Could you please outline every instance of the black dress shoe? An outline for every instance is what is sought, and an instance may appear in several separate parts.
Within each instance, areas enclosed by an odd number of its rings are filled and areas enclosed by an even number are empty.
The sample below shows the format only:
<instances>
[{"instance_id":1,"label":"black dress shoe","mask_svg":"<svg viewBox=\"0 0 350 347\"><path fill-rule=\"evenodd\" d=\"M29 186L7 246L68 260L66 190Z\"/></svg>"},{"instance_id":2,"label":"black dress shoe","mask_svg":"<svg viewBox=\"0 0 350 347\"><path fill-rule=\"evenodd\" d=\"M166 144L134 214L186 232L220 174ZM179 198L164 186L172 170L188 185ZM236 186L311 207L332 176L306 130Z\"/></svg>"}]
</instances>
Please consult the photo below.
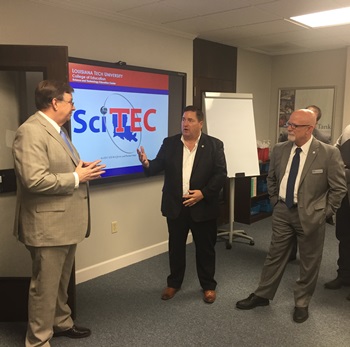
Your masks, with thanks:
<instances>
[{"instance_id":1,"label":"black dress shoe","mask_svg":"<svg viewBox=\"0 0 350 347\"><path fill-rule=\"evenodd\" d=\"M79 327L73 325L73 327L69 329L64 331L56 332L53 335L53 337L58 337L63 336L71 338L83 338L87 337L91 335L91 330L87 328Z\"/></svg>"},{"instance_id":2,"label":"black dress shoe","mask_svg":"<svg viewBox=\"0 0 350 347\"><path fill-rule=\"evenodd\" d=\"M293 320L298 323L302 323L306 321L307 320L309 316L308 311L308 307L295 307L294 309Z\"/></svg>"},{"instance_id":3,"label":"black dress shoe","mask_svg":"<svg viewBox=\"0 0 350 347\"><path fill-rule=\"evenodd\" d=\"M243 310L247 310L252 309L258 306L265 306L269 305L269 299L264 298L257 296L253 293L249 295L249 297L243 300L241 300L236 303L236 307Z\"/></svg>"},{"instance_id":4,"label":"black dress shoe","mask_svg":"<svg viewBox=\"0 0 350 347\"><path fill-rule=\"evenodd\" d=\"M343 286L350 286L350 282L346 281L339 277L337 277L337 278L331 281L324 284L324 286L327 290L328 289L334 290L339 289Z\"/></svg>"}]
</instances>

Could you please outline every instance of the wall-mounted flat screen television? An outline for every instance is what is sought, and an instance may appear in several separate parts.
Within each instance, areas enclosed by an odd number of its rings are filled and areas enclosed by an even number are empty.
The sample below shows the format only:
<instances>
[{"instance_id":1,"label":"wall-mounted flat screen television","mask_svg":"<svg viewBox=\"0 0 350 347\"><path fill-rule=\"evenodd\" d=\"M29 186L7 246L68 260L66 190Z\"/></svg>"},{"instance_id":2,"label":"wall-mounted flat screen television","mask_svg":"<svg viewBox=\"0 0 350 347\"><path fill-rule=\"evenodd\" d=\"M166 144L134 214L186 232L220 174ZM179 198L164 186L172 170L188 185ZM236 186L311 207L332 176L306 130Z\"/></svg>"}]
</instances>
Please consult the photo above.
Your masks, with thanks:
<instances>
[{"instance_id":1,"label":"wall-mounted flat screen television","mask_svg":"<svg viewBox=\"0 0 350 347\"><path fill-rule=\"evenodd\" d=\"M70 123L70 134L73 142L78 150L83 161L90 161L101 159L106 166L106 172L101 179L92 182L98 183L122 180L140 177L144 177L143 169L138 159L136 149L143 145L149 158L153 159L156 155L164 138L180 132L181 118L186 96L186 74L181 72L167 71L141 67L76 58L70 57L69 62L69 83L74 89L73 96L75 107Z\"/></svg>"}]
</instances>

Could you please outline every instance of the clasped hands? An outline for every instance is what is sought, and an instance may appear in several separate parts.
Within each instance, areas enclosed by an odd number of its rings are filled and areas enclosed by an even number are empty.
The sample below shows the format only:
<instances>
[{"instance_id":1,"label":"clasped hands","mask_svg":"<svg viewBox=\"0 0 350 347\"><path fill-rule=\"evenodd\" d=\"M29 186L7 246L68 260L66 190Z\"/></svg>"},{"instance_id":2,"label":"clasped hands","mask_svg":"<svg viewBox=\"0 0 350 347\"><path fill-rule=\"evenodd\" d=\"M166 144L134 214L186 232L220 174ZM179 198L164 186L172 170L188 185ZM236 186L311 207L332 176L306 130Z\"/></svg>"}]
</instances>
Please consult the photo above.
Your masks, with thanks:
<instances>
[{"instance_id":1,"label":"clasped hands","mask_svg":"<svg viewBox=\"0 0 350 347\"><path fill-rule=\"evenodd\" d=\"M183 201L183 205L187 207L191 207L204 198L204 197L201 191L199 190L190 190L189 189L188 194L183 195L183 199L186 199Z\"/></svg>"},{"instance_id":2,"label":"clasped hands","mask_svg":"<svg viewBox=\"0 0 350 347\"><path fill-rule=\"evenodd\" d=\"M80 161L76 168L75 172L78 174L79 178L79 182L85 182L96 179L101 177L101 175L106 172L103 169L107 166L103 164L99 165L101 161L102 160L96 160L92 162L85 162L81 160Z\"/></svg>"}]
</instances>

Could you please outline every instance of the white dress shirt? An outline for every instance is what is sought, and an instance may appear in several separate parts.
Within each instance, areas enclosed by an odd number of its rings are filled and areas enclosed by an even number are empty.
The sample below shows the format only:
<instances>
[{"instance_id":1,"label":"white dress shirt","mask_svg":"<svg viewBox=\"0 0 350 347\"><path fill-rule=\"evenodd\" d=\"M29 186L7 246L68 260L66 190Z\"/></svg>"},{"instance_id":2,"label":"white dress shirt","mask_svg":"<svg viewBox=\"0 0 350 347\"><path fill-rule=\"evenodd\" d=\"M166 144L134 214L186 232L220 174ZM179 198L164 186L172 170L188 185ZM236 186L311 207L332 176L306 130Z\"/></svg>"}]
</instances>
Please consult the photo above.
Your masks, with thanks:
<instances>
[{"instance_id":1,"label":"white dress shirt","mask_svg":"<svg viewBox=\"0 0 350 347\"><path fill-rule=\"evenodd\" d=\"M193 149L191 151L186 145L183 136L180 138L184 145L183 150L183 158L182 173L183 191L183 195L186 195L190 189L190 179L192 171L194 160L198 146L198 141L199 143L200 135L198 138Z\"/></svg>"},{"instance_id":2,"label":"white dress shirt","mask_svg":"<svg viewBox=\"0 0 350 347\"><path fill-rule=\"evenodd\" d=\"M299 167L295 183L294 192L294 203L297 204L297 194L301 175L311 143L314 136L310 136L312 137L302 146L301 145L300 160ZM286 193L287 183L291 166L292 161L297 147L294 143L293 146L291 150L285 173L281 182L279 192L279 196L281 200L285 201L286 197Z\"/></svg>"}]
</instances>

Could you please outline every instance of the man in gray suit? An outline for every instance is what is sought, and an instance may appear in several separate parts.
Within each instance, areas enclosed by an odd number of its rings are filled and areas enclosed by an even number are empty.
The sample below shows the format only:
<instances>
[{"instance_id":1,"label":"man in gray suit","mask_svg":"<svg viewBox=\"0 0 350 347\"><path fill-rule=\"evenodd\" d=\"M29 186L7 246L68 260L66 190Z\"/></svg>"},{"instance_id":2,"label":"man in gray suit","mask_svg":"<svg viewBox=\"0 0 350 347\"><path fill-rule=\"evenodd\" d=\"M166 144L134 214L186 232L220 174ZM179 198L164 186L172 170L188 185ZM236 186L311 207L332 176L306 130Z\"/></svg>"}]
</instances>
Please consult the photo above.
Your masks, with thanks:
<instances>
[{"instance_id":1,"label":"man in gray suit","mask_svg":"<svg viewBox=\"0 0 350 347\"><path fill-rule=\"evenodd\" d=\"M300 256L300 275L296 282L294 293L295 306L293 320L299 324L309 319L308 306L316 286L321 261L324 242L326 218L334 215L347 191L344 166L339 150L333 146L325 144L315 139L312 135L316 122L315 113L305 108L292 113L288 123L288 141L276 144L272 153L267 181L269 194L271 203L274 207L272 225L273 233L269 251L264 264L258 288L247 298L236 303L237 308L245 310L252 309L258 306L266 306L274 297L289 259L295 235L298 241ZM299 161L299 165L293 165L297 156ZM294 175L295 181L290 183Z\"/></svg>"},{"instance_id":2,"label":"man in gray suit","mask_svg":"<svg viewBox=\"0 0 350 347\"><path fill-rule=\"evenodd\" d=\"M312 134L316 139L327 144L331 144L331 137L326 135L321 131L315 127ZM318 106L314 105L310 105L304 108L311 110L316 114L316 124L318 123L322 116L322 112L320 108ZM279 134L278 142L283 142L288 140L288 130L287 132L283 132Z\"/></svg>"},{"instance_id":3,"label":"man in gray suit","mask_svg":"<svg viewBox=\"0 0 350 347\"><path fill-rule=\"evenodd\" d=\"M67 291L77 244L90 234L88 181L98 178L104 172L99 160L89 163L81 161L78 153L68 138L63 126L70 118L75 109L72 97L73 89L66 83L46 80L39 83L35 91L35 100L38 111L18 128L13 145L13 151L17 184L17 202L14 234L19 240L24 243L32 258L32 275L29 292L28 313L28 325L25 346L50 346L49 342L52 336L66 336L72 338L88 337L91 333L89 329L76 327L71 317L71 311L67 303L68 296Z\"/></svg>"},{"instance_id":4,"label":"man in gray suit","mask_svg":"<svg viewBox=\"0 0 350 347\"><path fill-rule=\"evenodd\" d=\"M312 133L313 137L320 141L324 143L329 144L331 143L331 137L326 135L321 131L315 127ZM320 108L318 106L314 105L310 105L304 108L308 109L314 112L316 116L316 125L317 125L322 116L322 112ZM291 254L289 260L289 261L293 261L296 259L297 255L297 240L295 237L294 243ZM283 142L288 140L288 131L280 134L278 141L279 142ZM331 217L326 221L333 225L333 217Z\"/></svg>"}]
</instances>

